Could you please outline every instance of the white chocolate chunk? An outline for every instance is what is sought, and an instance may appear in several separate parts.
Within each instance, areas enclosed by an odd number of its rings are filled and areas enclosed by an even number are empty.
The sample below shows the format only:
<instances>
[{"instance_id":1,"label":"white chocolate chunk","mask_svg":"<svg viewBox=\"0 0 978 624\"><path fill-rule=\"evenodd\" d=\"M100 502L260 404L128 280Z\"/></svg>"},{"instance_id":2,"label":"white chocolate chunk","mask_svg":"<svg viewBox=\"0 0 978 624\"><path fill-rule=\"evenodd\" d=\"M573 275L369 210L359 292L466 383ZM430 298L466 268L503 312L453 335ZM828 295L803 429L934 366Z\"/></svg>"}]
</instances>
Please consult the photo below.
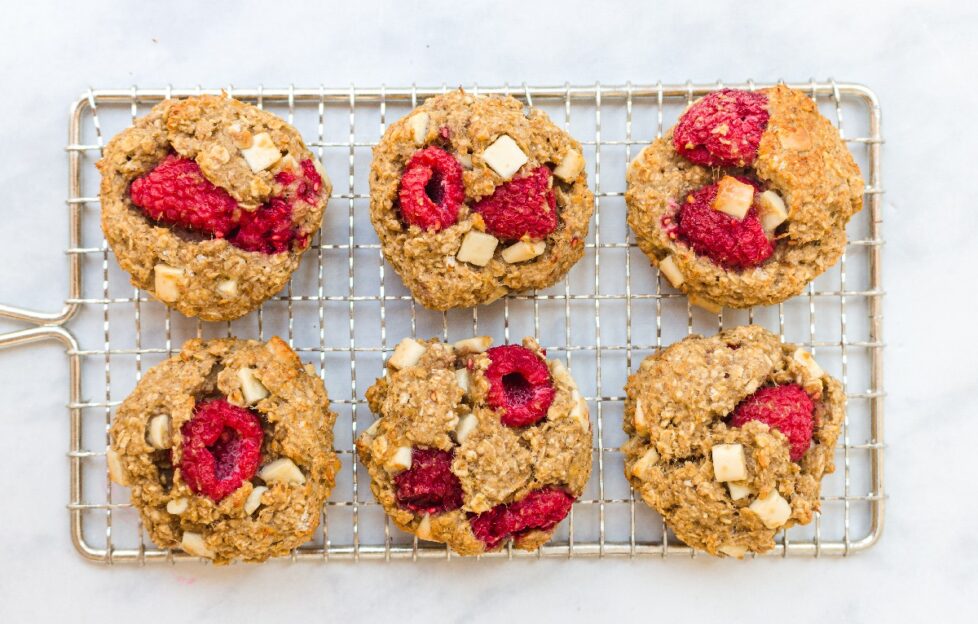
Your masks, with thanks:
<instances>
[{"instance_id":1,"label":"white chocolate chunk","mask_svg":"<svg viewBox=\"0 0 978 624\"><path fill-rule=\"evenodd\" d=\"M570 412L570 416L576 419L582 427L586 430L589 428L589 412L587 403L579 392L577 388L572 388L571 397L573 404Z\"/></svg>"},{"instance_id":2,"label":"white chocolate chunk","mask_svg":"<svg viewBox=\"0 0 978 624\"><path fill-rule=\"evenodd\" d=\"M522 262L535 258L543 254L546 249L546 242L541 240L530 242L519 241L509 246L502 250L501 256L504 261L511 264Z\"/></svg>"},{"instance_id":3,"label":"white chocolate chunk","mask_svg":"<svg viewBox=\"0 0 978 624\"><path fill-rule=\"evenodd\" d=\"M164 264L157 264L154 268L154 288L156 296L163 302L171 303L179 299L183 280L185 273L184 269L174 267Z\"/></svg>"},{"instance_id":4,"label":"white chocolate chunk","mask_svg":"<svg viewBox=\"0 0 978 624\"><path fill-rule=\"evenodd\" d=\"M747 507L756 514L767 528L771 529L775 529L784 525L790 517L792 512L790 504L783 498L777 490L773 490L765 497L760 497L756 499Z\"/></svg>"},{"instance_id":5,"label":"white chocolate chunk","mask_svg":"<svg viewBox=\"0 0 978 624\"><path fill-rule=\"evenodd\" d=\"M215 555L213 551L207 546L202 534L188 531L183 533L181 541L181 548L187 553L194 556L203 557L212 559Z\"/></svg>"},{"instance_id":6,"label":"white chocolate chunk","mask_svg":"<svg viewBox=\"0 0 978 624\"><path fill-rule=\"evenodd\" d=\"M429 122L429 115L425 112L421 112L411 116L408 120L408 126L410 127L415 145L420 146L424 144L427 134Z\"/></svg>"},{"instance_id":7,"label":"white chocolate chunk","mask_svg":"<svg viewBox=\"0 0 978 624\"><path fill-rule=\"evenodd\" d=\"M488 166L492 168L495 172L505 180L509 180L529 159L512 138L505 134L498 137L483 153L483 158Z\"/></svg>"},{"instance_id":8,"label":"white chocolate chunk","mask_svg":"<svg viewBox=\"0 0 978 624\"><path fill-rule=\"evenodd\" d=\"M469 388L469 374L467 369L463 368L455 370L455 375L458 386L463 390L463 394L468 394Z\"/></svg>"},{"instance_id":9,"label":"white chocolate chunk","mask_svg":"<svg viewBox=\"0 0 978 624\"><path fill-rule=\"evenodd\" d=\"M731 499L735 501L740 500L749 496L752 494L752 490L742 481L731 481L727 483Z\"/></svg>"},{"instance_id":10,"label":"white chocolate chunk","mask_svg":"<svg viewBox=\"0 0 978 624\"><path fill-rule=\"evenodd\" d=\"M244 510L246 514L250 515L260 507L262 495L269 489L264 486L257 486L252 491L247 498L244 505Z\"/></svg>"},{"instance_id":11,"label":"white chocolate chunk","mask_svg":"<svg viewBox=\"0 0 978 624\"><path fill-rule=\"evenodd\" d=\"M432 540L431 527L431 521L430 514L425 513L415 532L418 538L428 540Z\"/></svg>"},{"instance_id":12,"label":"white chocolate chunk","mask_svg":"<svg viewBox=\"0 0 978 624\"><path fill-rule=\"evenodd\" d=\"M241 150L242 155L253 172L257 173L266 169L277 162L282 156L280 151L275 145L269 133L265 132L254 135L251 146Z\"/></svg>"},{"instance_id":13,"label":"white chocolate chunk","mask_svg":"<svg viewBox=\"0 0 978 624\"><path fill-rule=\"evenodd\" d=\"M718 548L718 551L727 556L740 559L743 558L747 551L747 549L744 545L727 544Z\"/></svg>"},{"instance_id":14,"label":"white chocolate chunk","mask_svg":"<svg viewBox=\"0 0 978 624\"><path fill-rule=\"evenodd\" d=\"M815 360L811 353L799 347L793 354L793 358L806 369L810 376L816 379L820 378L824 375L824 371Z\"/></svg>"},{"instance_id":15,"label":"white chocolate chunk","mask_svg":"<svg viewBox=\"0 0 978 624\"><path fill-rule=\"evenodd\" d=\"M167 512L173 515L180 515L186 511L189 505L189 502L187 498L182 497L180 498L173 499L167 502L166 507Z\"/></svg>"},{"instance_id":16,"label":"white chocolate chunk","mask_svg":"<svg viewBox=\"0 0 978 624\"><path fill-rule=\"evenodd\" d=\"M147 432L147 441L153 447L160 450L170 448L170 417L167 415L157 415L150 419Z\"/></svg>"},{"instance_id":17,"label":"white chocolate chunk","mask_svg":"<svg viewBox=\"0 0 978 624\"><path fill-rule=\"evenodd\" d=\"M236 280L228 279L229 280L224 280L218 283L217 288L218 293L225 297L230 298L236 297L238 294L238 285Z\"/></svg>"},{"instance_id":18,"label":"white chocolate chunk","mask_svg":"<svg viewBox=\"0 0 978 624\"><path fill-rule=\"evenodd\" d=\"M477 428L478 420L474 413L469 413L460 418L456 427L456 439L459 444L462 444L467 437Z\"/></svg>"},{"instance_id":19,"label":"white chocolate chunk","mask_svg":"<svg viewBox=\"0 0 978 624\"><path fill-rule=\"evenodd\" d=\"M265 386L255 377L255 369L249 368L238 369L237 376L241 384L242 394L246 405L252 405L269 396L269 392Z\"/></svg>"},{"instance_id":20,"label":"white chocolate chunk","mask_svg":"<svg viewBox=\"0 0 978 624\"><path fill-rule=\"evenodd\" d=\"M754 187L731 176L725 176L719 181L717 194L712 203L711 208L729 215L741 221L749 210L753 202Z\"/></svg>"},{"instance_id":21,"label":"white chocolate chunk","mask_svg":"<svg viewBox=\"0 0 978 624\"><path fill-rule=\"evenodd\" d=\"M762 227L764 231L770 234L781 224L788 219L788 214L786 206L783 200L777 192L772 190L767 190L760 194L758 200L758 211Z\"/></svg>"},{"instance_id":22,"label":"white chocolate chunk","mask_svg":"<svg viewBox=\"0 0 978 624\"><path fill-rule=\"evenodd\" d=\"M644 411L641 400L636 400L634 416L633 420L635 428L640 432L645 431L648 424L645 412Z\"/></svg>"},{"instance_id":23,"label":"white chocolate chunk","mask_svg":"<svg viewBox=\"0 0 978 624\"><path fill-rule=\"evenodd\" d=\"M412 448L409 446L403 446L397 448L391 459L387 462L386 466L389 471L409 470L412 465Z\"/></svg>"},{"instance_id":24,"label":"white chocolate chunk","mask_svg":"<svg viewBox=\"0 0 978 624\"><path fill-rule=\"evenodd\" d=\"M681 287L684 282L684 277L675 262L672 256L670 255L661 260L658 265L659 270L662 275L666 277L673 287L677 288Z\"/></svg>"},{"instance_id":25,"label":"white chocolate chunk","mask_svg":"<svg viewBox=\"0 0 978 624\"><path fill-rule=\"evenodd\" d=\"M470 230L465 236L462 242L456 257L459 261L467 262L477 266L484 267L490 262L492 258L499 241L494 236L475 230Z\"/></svg>"},{"instance_id":26,"label":"white chocolate chunk","mask_svg":"<svg viewBox=\"0 0 978 624\"><path fill-rule=\"evenodd\" d=\"M454 343L454 348L461 353L483 353L492 345L492 338L488 336L479 336L461 340Z\"/></svg>"},{"instance_id":27,"label":"white chocolate chunk","mask_svg":"<svg viewBox=\"0 0 978 624\"><path fill-rule=\"evenodd\" d=\"M128 486L129 484L126 472L123 466L121 459L116 451L111 447L106 450L106 460L110 479L121 486Z\"/></svg>"},{"instance_id":28,"label":"white chocolate chunk","mask_svg":"<svg viewBox=\"0 0 978 624\"><path fill-rule=\"evenodd\" d=\"M715 314L719 314L722 310L722 306L712 301L691 294L687 297L690 304L701 308Z\"/></svg>"},{"instance_id":29,"label":"white chocolate chunk","mask_svg":"<svg viewBox=\"0 0 978 624\"><path fill-rule=\"evenodd\" d=\"M569 183L575 181L585 165L584 159L579 151L571 149L564 157L561 162L553 171L553 175Z\"/></svg>"},{"instance_id":30,"label":"white chocolate chunk","mask_svg":"<svg viewBox=\"0 0 978 624\"><path fill-rule=\"evenodd\" d=\"M277 482L288 484L300 485L305 483L305 478L302 472L291 459L283 457L272 461L264 466L259 470L258 475L262 480L269 484Z\"/></svg>"},{"instance_id":31,"label":"white chocolate chunk","mask_svg":"<svg viewBox=\"0 0 978 624\"><path fill-rule=\"evenodd\" d=\"M720 444L712 446L712 456L715 479L720 482L737 481L744 481L747 477L747 470L744 449L740 443L734 444Z\"/></svg>"},{"instance_id":32,"label":"white chocolate chunk","mask_svg":"<svg viewBox=\"0 0 978 624\"><path fill-rule=\"evenodd\" d=\"M398 344L388 361L388 365L396 369L404 369L415 365L420 359L426 351L425 346L413 339L409 338L404 338Z\"/></svg>"},{"instance_id":33,"label":"white chocolate chunk","mask_svg":"<svg viewBox=\"0 0 978 624\"><path fill-rule=\"evenodd\" d=\"M645 479L648 475L649 469L657 463L660 457L658 452L654 447L650 447L639 460L634 463L631 469L631 474L640 479Z\"/></svg>"},{"instance_id":34,"label":"white chocolate chunk","mask_svg":"<svg viewBox=\"0 0 978 624\"><path fill-rule=\"evenodd\" d=\"M376 436L381 421L378 419L376 419L365 432L365 435L372 438Z\"/></svg>"}]
</instances>

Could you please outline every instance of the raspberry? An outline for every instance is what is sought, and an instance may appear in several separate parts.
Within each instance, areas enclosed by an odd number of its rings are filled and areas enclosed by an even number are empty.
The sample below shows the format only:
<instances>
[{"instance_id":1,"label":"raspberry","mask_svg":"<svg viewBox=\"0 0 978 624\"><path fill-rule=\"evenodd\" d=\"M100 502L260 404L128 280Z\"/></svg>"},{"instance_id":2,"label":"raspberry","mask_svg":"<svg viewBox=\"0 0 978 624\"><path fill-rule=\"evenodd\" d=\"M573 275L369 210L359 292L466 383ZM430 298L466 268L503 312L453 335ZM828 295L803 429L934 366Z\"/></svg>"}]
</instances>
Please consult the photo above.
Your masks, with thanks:
<instances>
[{"instance_id":1,"label":"raspberry","mask_svg":"<svg viewBox=\"0 0 978 624\"><path fill-rule=\"evenodd\" d=\"M196 406L193 418L182 426L181 430L184 440L180 467L184 479L194 493L201 493L218 502L239 488L243 482L253 477L260 462L263 433L260 421L256 415L247 409L232 405L222 398L201 403Z\"/></svg>"},{"instance_id":2,"label":"raspberry","mask_svg":"<svg viewBox=\"0 0 978 624\"><path fill-rule=\"evenodd\" d=\"M676 151L694 163L703 166L717 166L740 167L748 166L755 160L761 138L769 119L766 95L760 93L726 89L707 95L688 109L680 118L674 130L673 140Z\"/></svg>"},{"instance_id":3,"label":"raspberry","mask_svg":"<svg viewBox=\"0 0 978 624\"><path fill-rule=\"evenodd\" d=\"M276 197L252 212L242 211L238 229L230 239L231 243L244 250L269 254L287 251L291 242L297 235L291 219L292 207L282 198Z\"/></svg>"},{"instance_id":4,"label":"raspberry","mask_svg":"<svg viewBox=\"0 0 978 624\"><path fill-rule=\"evenodd\" d=\"M544 238L557 228L556 198L550 184L551 172L547 167L541 166L525 176L500 185L491 196L483 199L474 205L473 210L481 214L489 233L503 240L517 240L525 236L538 240Z\"/></svg>"},{"instance_id":5,"label":"raspberry","mask_svg":"<svg viewBox=\"0 0 978 624\"><path fill-rule=\"evenodd\" d=\"M460 482L451 469L454 451L424 448L413 448L412 453L411 468L396 475L394 479L396 499L400 505L418 513L438 513L459 508L463 503L463 494Z\"/></svg>"},{"instance_id":6,"label":"raspberry","mask_svg":"<svg viewBox=\"0 0 978 624\"><path fill-rule=\"evenodd\" d=\"M814 403L801 386L795 384L770 386L759 389L752 395L741 402L735 409L729 423L735 427L741 427L747 422L756 420L764 423L784 434L790 445L790 456L792 461L799 461L808 449L813 435L814 421Z\"/></svg>"},{"instance_id":7,"label":"raspberry","mask_svg":"<svg viewBox=\"0 0 978 624\"><path fill-rule=\"evenodd\" d=\"M490 385L487 400L490 406L502 410L501 423L511 427L522 427L531 425L544 418L555 396L555 392L546 363L533 351L518 345L505 345L491 348L487 352L491 362L485 373Z\"/></svg>"},{"instance_id":8,"label":"raspberry","mask_svg":"<svg viewBox=\"0 0 978 624\"><path fill-rule=\"evenodd\" d=\"M461 165L451 154L437 147L429 147L415 153L408 163L400 181L399 196L401 215L409 225L415 225L423 229L438 231L451 226L457 222L459 208L465 198Z\"/></svg>"},{"instance_id":9,"label":"raspberry","mask_svg":"<svg viewBox=\"0 0 978 624\"><path fill-rule=\"evenodd\" d=\"M547 488L530 492L522 500L506 505L499 505L488 511L471 518L470 525L475 536L485 544L487 550L493 550L511 535L518 538L527 531L534 530L548 531L558 524L569 512L575 500L570 494L559 488Z\"/></svg>"},{"instance_id":10,"label":"raspberry","mask_svg":"<svg viewBox=\"0 0 978 624\"><path fill-rule=\"evenodd\" d=\"M236 201L223 189L216 186L206 179L195 161L172 154L166 157L149 173L133 181L130 187L131 201L153 220L204 232L223 239L232 231L235 225L235 214L238 209Z\"/></svg>"},{"instance_id":11,"label":"raspberry","mask_svg":"<svg viewBox=\"0 0 978 624\"><path fill-rule=\"evenodd\" d=\"M755 208L751 208L742 221L710 207L717 194L718 185L714 184L702 187L693 192L682 205L678 214L677 234L689 244L696 253L708 257L717 264L729 269L741 269L759 265L774 253L774 244L766 236ZM740 179L745 182L754 183L745 179Z\"/></svg>"}]
</instances>

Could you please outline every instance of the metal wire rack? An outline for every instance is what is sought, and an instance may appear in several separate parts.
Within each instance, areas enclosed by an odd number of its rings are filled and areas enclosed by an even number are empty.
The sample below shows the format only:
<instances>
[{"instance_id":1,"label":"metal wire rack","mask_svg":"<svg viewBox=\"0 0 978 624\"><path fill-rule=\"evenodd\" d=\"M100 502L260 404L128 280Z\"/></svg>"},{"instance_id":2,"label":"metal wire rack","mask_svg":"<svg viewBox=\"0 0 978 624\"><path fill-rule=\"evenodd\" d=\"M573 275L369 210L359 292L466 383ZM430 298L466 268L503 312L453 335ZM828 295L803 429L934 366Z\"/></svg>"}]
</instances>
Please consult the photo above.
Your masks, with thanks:
<instances>
[{"instance_id":1,"label":"metal wire rack","mask_svg":"<svg viewBox=\"0 0 978 624\"><path fill-rule=\"evenodd\" d=\"M70 381L68 392L70 490L68 507L72 542L83 558L104 563L176 561L194 558L150 543L125 490L108 481L105 454L112 411L148 368L176 352L186 338L231 335L264 339L279 334L322 374L337 412L336 445L344 464L314 540L293 552L292 560L453 558L443 546L416 540L392 526L368 489L369 478L353 453L353 439L373 420L363 400L364 391L383 370L383 361L403 335L438 336L452 340L475 334L491 334L498 343L533 334L553 356L565 358L589 403L594 430L594 473L587 490L549 544L532 554L507 549L490 557L694 556L631 491L622 473L623 383L646 355L691 333L707 333L745 323L761 323L788 341L807 344L825 368L844 383L849 410L836 454L837 471L823 480L822 510L808 526L782 531L772 555L849 555L876 543L883 527L883 419L881 246L882 213L880 108L874 92L859 84L813 81L790 85L806 91L836 124L867 178L865 209L850 222L848 249L838 265L812 283L804 294L777 306L711 314L691 306L658 275L635 244L625 221L624 174L627 162L672 124L691 99L723 86L752 89L764 84L644 84L537 87L467 87L475 93L508 93L546 111L584 144L596 210L584 257L561 283L546 290L515 296L472 310L437 313L418 307L383 258L367 216L370 150L388 125L423 100L451 87L223 88L227 93L282 115L299 128L335 182L322 229L286 289L256 312L233 322L216 324L181 317L130 285L99 230L96 161L106 140L161 99L220 92L221 88L90 90L71 105L68 143L68 294L63 310L48 314L0 304L0 315L36 326L0 336L0 349L53 338L66 346Z\"/></svg>"}]
</instances>

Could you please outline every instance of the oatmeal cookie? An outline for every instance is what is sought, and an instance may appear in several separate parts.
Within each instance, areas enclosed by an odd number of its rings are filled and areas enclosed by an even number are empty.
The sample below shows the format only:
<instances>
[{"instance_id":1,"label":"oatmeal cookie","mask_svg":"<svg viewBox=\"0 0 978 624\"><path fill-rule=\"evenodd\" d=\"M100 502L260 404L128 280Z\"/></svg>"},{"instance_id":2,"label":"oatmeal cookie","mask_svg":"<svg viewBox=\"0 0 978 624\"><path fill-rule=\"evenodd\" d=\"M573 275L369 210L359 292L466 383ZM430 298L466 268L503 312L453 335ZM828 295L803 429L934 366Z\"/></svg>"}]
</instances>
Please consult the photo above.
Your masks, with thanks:
<instances>
[{"instance_id":1,"label":"oatmeal cookie","mask_svg":"<svg viewBox=\"0 0 978 624\"><path fill-rule=\"evenodd\" d=\"M489 303L508 293L547 287L558 281L582 256L593 208L593 196L587 186L582 145L552 123L545 112L532 108L524 115L523 105L513 97L471 95L460 90L432 98L390 127L375 149L370 178L371 197L370 216L386 257L420 304L438 310Z\"/></svg>"},{"instance_id":2,"label":"oatmeal cookie","mask_svg":"<svg viewBox=\"0 0 978 624\"><path fill-rule=\"evenodd\" d=\"M447 345L435 339L426 341L403 339L387 363L388 372L365 393L371 410L379 418L357 440L358 455L370 473L372 492L398 527L421 538L444 543L462 555L474 555L500 549L512 538L514 547L531 551L544 544L584 490L592 466L592 438L587 406L564 364L557 360L547 361L537 342L527 337L522 344L489 348L489 337L477 337Z\"/></svg>"},{"instance_id":3,"label":"oatmeal cookie","mask_svg":"<svg viewBox=\"0 0 978 624\"><path fill-rule=\"evenodd\" d=\"M186 315L212 321L236 319L259 306L285 285L321 223L331 185L318 159L307 150L298 132L279 117L228 97L203 96L163 101L110 141L97 165L103 177L100 190L102 231L123 269L130 273L132 284Z\"/></svg>"},{"instance_id":4,"label":"oatmeal cookie","mask_svg":"<svg viewBox=\"0 0 978 624\"><path fill-rule=\"evenodd\" d=\"M781 86L755 92L720 90L693 103L672 130L643 150L627 169L628 220L640 247L673 285L689 295L692 303L708 308L727 306L737 308L778 303L800 293L809 282L833 265L845 250L847 221L862 208L863 182L859 170L835 127L819 113L814 102L803 93Z\"/></svg>"},{"instance_id":5,"label":"oatmeal cookie","mask_svg":"<svg viewBox=\"0 0 978 624\"><path fill-rule=\"evenodd\" d=\"M333 448L333 426L335 421L322 380L278 337L265 343L233 339L188 341L177 355L150 369L116 412L111 428L111 446L106 454L111 478L119 484L130 486L132 499L152 540L161 547L179 547L189 553L224 564L234 559L257 561L284 555L309 539L319 524L322 506L334 484L339 462Z\"/></svg>"},{"instance_id":6,"label":"oatmeal cookie","mask_svg":"<svg viewBox=\"0 0 978 624\"><path fill-rule=\"evenodd\" d=\"M780 343L778 337L760 327L747 325L707 338L693 335L645 359L626 384L624 428L630 439L623 445L626 476L647 504L659 512L680 540L692 547L719 556L743 557L746 552L760 553L773 548L776 531L809 521L818 509L821 477L833 471L834 446L845 414L845 398L841 383L824 373L808 352L793 345Z\"/></svg>"}]
</instances>

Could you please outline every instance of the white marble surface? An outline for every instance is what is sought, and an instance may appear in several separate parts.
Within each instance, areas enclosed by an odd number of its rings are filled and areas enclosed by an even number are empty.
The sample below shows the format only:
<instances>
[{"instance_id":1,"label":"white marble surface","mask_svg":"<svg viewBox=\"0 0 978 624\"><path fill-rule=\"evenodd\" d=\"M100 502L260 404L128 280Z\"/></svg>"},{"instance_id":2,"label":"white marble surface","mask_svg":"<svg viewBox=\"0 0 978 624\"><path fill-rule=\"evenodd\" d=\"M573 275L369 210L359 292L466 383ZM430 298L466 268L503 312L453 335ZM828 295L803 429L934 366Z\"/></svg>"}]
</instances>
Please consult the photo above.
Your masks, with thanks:
<instances>
[{"instance_id":1,"label":"white marble surface","mask_svg":"<svg viewBox=\"0 0 978 624\"><path fill-rule=\"evenodd\" d=\"M636 9L623 2L494 2L491 9L464 3L394 2L323 11L319 2L256 3L114 3L93 0L71 3L6 3L1 23L0 178L4 192L0 246L0 301L57 309L64 293L64 222L49 217L64 198L66 103L88 86L256 84L288 85L471 82L618 82L829 77L865 82L878 92L884 109L886 341L886 478L889 496L886 534L873 550L848 559L762 560L744 564L706 560L487 562L236 566L227 570L191 566L138 568L90 566L73 553L68 538L64 356L54 345L0 352L0 500L5 508L0 533L0 621L165 621L176 617L233 621L320 619L393 621L491 621L500 616L578 619L626 617L792 621L907 621L929 616L939 621L965 619L968 596L978 589L974 449L978 437L975 296L970 269L978 265L978 225L972 185L978 87L976 80L978 12L966 2L818 2L801 12L783 2L715 3Z\"/></svg>"}]
</instances>

